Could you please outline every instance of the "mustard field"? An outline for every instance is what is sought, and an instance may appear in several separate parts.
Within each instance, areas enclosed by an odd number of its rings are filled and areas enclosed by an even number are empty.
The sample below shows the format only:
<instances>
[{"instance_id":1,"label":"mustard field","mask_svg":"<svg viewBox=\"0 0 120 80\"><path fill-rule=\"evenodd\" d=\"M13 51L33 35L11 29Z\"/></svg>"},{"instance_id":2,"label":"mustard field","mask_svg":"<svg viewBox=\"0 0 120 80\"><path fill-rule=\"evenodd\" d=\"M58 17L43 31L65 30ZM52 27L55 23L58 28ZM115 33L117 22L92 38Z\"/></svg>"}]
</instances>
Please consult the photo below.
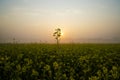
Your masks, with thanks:
<instances>
[{"instance_id":1,"label":"mustard field","mask_svg":"<svg viewBox=\"0 0 120 80\"><path fill-rule=\"evenodd\" d=\"M0 44L0 80L120 80L120 44L61 44L58 46L55 44Z\"/></svg>"}]
</instances>

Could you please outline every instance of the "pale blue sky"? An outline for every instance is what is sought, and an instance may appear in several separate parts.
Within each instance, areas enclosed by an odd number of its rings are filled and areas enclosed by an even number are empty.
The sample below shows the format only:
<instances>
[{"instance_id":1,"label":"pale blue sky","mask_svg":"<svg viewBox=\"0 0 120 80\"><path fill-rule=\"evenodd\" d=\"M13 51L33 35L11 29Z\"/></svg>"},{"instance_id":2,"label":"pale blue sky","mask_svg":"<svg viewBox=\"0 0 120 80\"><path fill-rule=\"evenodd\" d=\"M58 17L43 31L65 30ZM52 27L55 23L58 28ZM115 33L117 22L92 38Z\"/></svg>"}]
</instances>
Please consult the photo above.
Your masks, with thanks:
<instances>
[{"instance_id":1,"label":"pale blue sky","mask_svg":"<svg viewBox=\"0 0 120 80\"><path fill-rule=\"evenodd\" d=\"M8 42L13 40L12 39L14 36L18 41L25 42L40 42L38 41L46 42L44 41L50 42L54 42L54 38L52 36L52 32L53 34L55 28L60 27L63 31L64 35L62 37L62 42L77 42L86 41L88 42L96 40L108 42L120 42L120 35L119 37L120 31L120 0L0 0L0 41Z\"/></svg>"}]
</instances>

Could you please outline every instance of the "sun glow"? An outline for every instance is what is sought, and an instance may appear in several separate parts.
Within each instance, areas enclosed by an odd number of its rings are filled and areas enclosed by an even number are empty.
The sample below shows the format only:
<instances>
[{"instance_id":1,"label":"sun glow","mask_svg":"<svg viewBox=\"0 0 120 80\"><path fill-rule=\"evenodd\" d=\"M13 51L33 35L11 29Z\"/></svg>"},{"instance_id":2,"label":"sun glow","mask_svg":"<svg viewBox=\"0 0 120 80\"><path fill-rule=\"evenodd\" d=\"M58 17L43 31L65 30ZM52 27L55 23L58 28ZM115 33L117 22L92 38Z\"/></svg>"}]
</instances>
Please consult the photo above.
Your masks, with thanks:
<instances>
[{"instance_id":1,"label":"sun glow","mask_svg":"<svg viewBox=\"0 0 120 80\"><path fill-rule=\"evenodd\" d=\"M61 32L61 36L65 35L63 34L65 33Z\"/></svg>"}]
</instances>

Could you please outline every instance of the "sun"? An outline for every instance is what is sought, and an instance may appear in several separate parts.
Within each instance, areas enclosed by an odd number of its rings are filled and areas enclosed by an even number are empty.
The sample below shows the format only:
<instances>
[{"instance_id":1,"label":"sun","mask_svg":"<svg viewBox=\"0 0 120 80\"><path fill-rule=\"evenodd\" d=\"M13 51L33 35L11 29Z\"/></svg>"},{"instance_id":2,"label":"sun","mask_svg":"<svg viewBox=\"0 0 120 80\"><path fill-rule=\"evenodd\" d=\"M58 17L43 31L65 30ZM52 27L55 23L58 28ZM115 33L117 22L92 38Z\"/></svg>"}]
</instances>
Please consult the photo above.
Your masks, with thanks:
<instances>
[{"instance_id":1,"label":"sun","mask_svg":"<svg viewBox=\"0 0 120 80\"><path fill-rule=\"evenodd\" d=\"M65 35L63 34L65 33L61 32L61 36Z\"/></svg>"}]
</instances>

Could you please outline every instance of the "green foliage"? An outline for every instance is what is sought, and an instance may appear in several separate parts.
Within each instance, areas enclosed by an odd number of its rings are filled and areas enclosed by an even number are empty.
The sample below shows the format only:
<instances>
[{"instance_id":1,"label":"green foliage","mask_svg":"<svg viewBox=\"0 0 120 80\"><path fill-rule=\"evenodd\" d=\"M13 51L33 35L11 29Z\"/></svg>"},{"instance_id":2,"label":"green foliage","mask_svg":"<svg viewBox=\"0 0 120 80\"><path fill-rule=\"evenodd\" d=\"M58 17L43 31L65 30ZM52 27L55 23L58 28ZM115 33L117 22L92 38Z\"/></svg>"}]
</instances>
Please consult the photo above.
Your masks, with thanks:
<instances>
[{"instance_id":1,"label":"green foliage","mask_svg":"<svg viewBox=\"0 0 120 80\"><path fill-rule=\"evenodd\" d=\"M59 44L59 42L61 34L61 30L62 29L58 28L54 30L56 31L53 33L53 35L57 41L57 44Z\"/></svg>"},{"instance_id":2,"label":"green foliage","mask_svg":"<svg viewBox=\"0 0 120 80\"><path fill-rule=\"evenodd\" d=\"M120 80L120 44L61 44L58 49L55 44L0 44L0 80Z\"/></svg>"}]
</instances>

